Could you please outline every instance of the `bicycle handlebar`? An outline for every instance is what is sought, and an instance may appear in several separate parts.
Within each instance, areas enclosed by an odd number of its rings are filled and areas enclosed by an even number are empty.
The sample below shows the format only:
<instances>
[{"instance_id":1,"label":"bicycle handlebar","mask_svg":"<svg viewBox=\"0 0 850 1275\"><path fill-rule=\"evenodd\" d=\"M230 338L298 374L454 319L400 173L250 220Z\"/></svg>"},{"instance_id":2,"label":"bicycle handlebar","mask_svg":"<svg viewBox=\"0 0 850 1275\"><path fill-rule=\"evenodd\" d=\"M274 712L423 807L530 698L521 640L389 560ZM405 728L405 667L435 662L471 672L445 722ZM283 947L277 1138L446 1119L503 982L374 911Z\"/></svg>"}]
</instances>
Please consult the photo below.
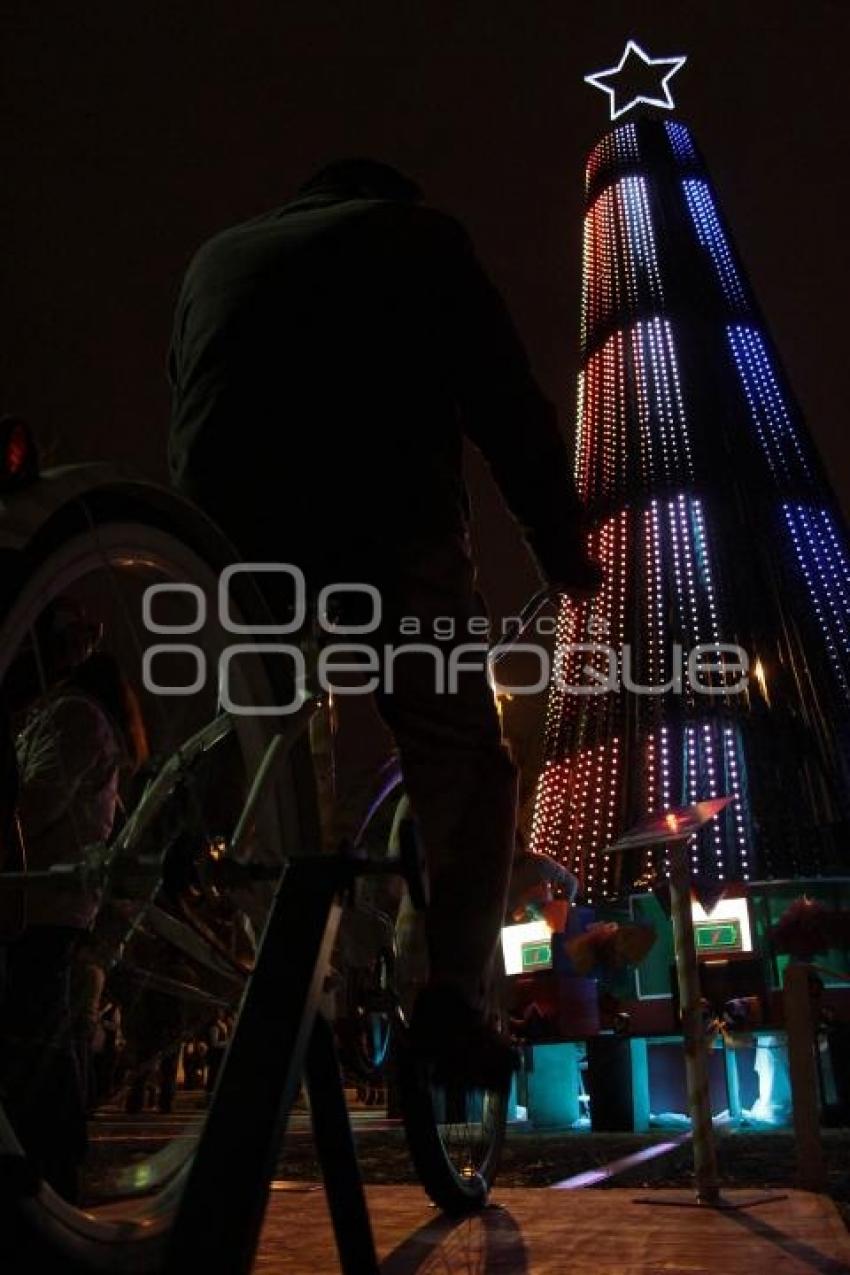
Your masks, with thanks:
<instances>
[{"instance_id":1,"label":"bicycle handlebar","mask_svg":"<svg viewBox=\"0 0 850 1275\"><path fill-rule=\"evenodd\" d=\"M521 610L518 617L519 623L516 629L513 633L502 638L491 647L488 659L491 665L497 663L503 659L526 632L541 610L552 601L565 595L562 589L546 586L531 597Z\"/></svg>"}]
</instances>

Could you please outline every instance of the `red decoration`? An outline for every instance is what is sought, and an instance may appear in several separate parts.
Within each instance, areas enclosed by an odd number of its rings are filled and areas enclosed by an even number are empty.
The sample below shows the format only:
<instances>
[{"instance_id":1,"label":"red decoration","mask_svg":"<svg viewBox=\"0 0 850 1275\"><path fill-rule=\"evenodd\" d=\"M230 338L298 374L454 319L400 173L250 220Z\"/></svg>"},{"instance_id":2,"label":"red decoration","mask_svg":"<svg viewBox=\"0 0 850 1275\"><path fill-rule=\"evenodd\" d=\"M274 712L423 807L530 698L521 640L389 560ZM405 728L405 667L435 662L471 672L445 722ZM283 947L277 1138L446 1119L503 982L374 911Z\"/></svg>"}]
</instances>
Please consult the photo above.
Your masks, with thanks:
<instances>
[{"instance_id":1,"label":"red decoration","mask_svg":"<svg viewBox=\"0 0 850 1275\"><path fill-rule=\"evenodd\" d=\"M828 908L821 903L803 896L790 904L771 931L771 936L778 952L806 961L831 949L850 949L850 914Z\"/></svg>"}]
</instances>

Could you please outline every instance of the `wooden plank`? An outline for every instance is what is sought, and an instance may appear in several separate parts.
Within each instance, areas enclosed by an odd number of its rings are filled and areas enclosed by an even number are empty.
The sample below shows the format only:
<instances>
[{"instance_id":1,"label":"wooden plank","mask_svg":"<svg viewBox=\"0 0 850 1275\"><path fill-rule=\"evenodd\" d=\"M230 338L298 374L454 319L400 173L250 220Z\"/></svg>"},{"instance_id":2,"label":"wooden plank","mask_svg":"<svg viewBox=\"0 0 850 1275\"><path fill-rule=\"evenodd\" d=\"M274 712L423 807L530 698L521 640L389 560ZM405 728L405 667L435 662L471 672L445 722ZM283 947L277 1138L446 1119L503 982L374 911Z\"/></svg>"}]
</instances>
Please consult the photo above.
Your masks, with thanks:
<instances>
[{"instance_id":1,"label":"wooden plank","mask_svg":"<svg viewBox=\"0 0 850 1275\"><path fill-rule=\"evenodd\" d=\"M703 1275L850 1275L850 1237L833 1203L825 1197L802 1191L788 1191L784 1199L733 1212L635 1203L639 1191L620 1188L556 1193L540 1189L504 1189L495 1193L496 1206L473 1218L455 1224L439 1216L416 1187L370 1187L367 1194L384 1275L535 1275L670 1275L670 1271ZM273 1193L254 1270L260 1275L332 1275L338 1268L330 1222L322 1193ZM752 1197L752 1191L728 1191L723 1197L733 1201ZM691 1192L664 1192L690 1203Z\"/></svg>"}]
</instances>

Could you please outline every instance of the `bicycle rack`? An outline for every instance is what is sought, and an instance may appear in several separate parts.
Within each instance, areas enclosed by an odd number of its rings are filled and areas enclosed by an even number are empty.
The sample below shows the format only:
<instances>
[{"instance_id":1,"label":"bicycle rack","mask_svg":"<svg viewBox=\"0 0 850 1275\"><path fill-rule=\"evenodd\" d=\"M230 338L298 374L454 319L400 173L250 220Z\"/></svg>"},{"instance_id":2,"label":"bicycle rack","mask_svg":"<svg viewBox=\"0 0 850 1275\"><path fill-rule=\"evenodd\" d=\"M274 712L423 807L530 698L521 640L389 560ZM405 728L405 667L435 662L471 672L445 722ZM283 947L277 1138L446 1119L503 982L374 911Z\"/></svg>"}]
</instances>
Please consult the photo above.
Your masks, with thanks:
<instances>
[{"instance_id":1,"label":"bicycle rack","mask_svg":"<svg viewBox=\"0 0 850 1275\"><path fill-rule=\"evenodd\" d=\"M411 838L407 839L399 859L375 863L354 857L348 850L290 860L278 887L252 975L245 990L236 1030L225 1057L166 1249L163 1275L184 1275L187 1269L211 1269L230 1275L248 1273L254 1259L276 1162L302 1078L306 1080L315 1140L343 1275L378 1275L378 1261L345 1098L332 1027L318 1009L346 894L358 875L390 872L404 874L414 899L423 903L428 893L420 853Z\"/></svg>"}]
</instances>

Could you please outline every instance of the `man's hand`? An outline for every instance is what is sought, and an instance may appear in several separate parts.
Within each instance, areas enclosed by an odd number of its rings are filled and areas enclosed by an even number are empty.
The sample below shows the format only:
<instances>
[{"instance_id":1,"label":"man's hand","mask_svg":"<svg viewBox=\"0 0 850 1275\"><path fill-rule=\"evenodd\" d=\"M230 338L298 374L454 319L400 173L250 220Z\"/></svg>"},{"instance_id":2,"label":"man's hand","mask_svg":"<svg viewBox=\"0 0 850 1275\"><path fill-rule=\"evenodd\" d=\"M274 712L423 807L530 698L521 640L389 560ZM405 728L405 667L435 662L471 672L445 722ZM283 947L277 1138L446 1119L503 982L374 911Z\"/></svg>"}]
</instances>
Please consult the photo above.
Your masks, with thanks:
<instances>
[{"instance_id":1,"label":"man's hand","mask_svg":"<svg viewBox=\"0 0 850 1275\"><path fill-rule=\"evenodd\" d=\"M598 592L604 580L603 568L594 560L586 557L576 559L566 570L562 570L548 582L552 590L562 593L577 601L589 599Z\"/></svg>"}]
</instances>

